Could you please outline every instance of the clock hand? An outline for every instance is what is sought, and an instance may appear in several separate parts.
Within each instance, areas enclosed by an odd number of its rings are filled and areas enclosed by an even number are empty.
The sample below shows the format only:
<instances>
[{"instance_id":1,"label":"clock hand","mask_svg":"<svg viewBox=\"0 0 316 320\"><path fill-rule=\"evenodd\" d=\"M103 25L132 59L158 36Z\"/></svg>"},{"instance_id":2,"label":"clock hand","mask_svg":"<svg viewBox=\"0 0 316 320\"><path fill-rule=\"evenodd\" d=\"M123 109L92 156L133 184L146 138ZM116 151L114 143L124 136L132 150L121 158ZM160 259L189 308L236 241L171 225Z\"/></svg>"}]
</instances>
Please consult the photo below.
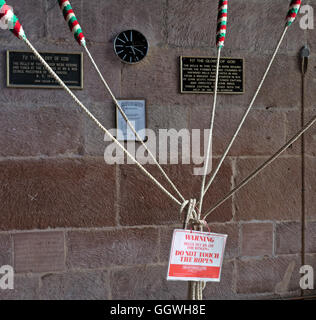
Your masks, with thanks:
<instances>
[{"instance_id":1,"label":"clock hand","mask_svg":"<svg viewBox=\"0 0 316 320\"><path fill-rule=\"evenodd\" d=\"M138 51L143 55L145 54L140 50L136 48L133 48Z\"/></svg>"},{"instance_id":2,"label":"clock hand","mask_svg":"<svg viewBox=\"0 0 316 320\"><path fill-rule=\"evenodd\" d=\"M138 50L132 46L126 46L126 48L131 48L133 52L134 55L136 55L135 50L134 49Z\"/></svg>"}]
</instances>

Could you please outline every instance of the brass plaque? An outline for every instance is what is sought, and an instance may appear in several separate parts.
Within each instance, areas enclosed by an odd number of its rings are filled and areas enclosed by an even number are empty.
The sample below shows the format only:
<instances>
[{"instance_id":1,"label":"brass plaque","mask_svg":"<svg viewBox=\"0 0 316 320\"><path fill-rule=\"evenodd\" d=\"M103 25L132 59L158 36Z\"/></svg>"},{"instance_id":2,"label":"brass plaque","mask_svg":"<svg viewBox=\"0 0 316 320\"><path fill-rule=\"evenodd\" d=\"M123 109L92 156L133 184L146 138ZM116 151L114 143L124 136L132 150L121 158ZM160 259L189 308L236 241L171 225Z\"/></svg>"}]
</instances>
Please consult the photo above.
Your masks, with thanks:
<instances>
[{"instance_id":1,"label":"brass plaque","mask_svg":"<svg viewBox=\"0 0 316 320\"><path fill-rule=\"evenodd\" d=\"M190 57L180 56L181 88L181 93L212 93L214 92L217 58L215 57ZM219 77L218 88L218 93L225 94L240 94L244 93L244 79L245 75L244 68L244 58L227 58L225 57L220 59Z\"/></svg>"},{"instance_id":2,"label":"brass plaque","mask_svg":"<svg viewBox=\"0 0 316 320\"><path fill-rule=\"evenodd\" d=\"M32 52L19 51L15 51L7 50L7 87L32 88L62 88L44 67ZM66 53L42 52L41 54L44 59L64 82L69 88L76 89L83 89L83 53Z\"/></svg>"}]
</instances>

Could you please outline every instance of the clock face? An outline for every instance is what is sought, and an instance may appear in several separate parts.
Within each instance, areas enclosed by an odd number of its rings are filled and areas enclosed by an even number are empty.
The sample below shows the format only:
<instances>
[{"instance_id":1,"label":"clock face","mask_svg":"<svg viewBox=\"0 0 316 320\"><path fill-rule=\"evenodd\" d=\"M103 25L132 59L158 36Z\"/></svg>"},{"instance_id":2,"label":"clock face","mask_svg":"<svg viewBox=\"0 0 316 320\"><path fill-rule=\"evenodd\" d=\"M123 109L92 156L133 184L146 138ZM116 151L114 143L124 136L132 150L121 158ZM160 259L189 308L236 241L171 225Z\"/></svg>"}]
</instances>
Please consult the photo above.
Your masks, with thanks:
<instances>
[{"instance_id":1,"label":"clock face","mask_svg":"<svg viewBox=\"0 0 316 320\"><path fill-rule=\"evenodd\" d=\"M139 32L135 30L128 30L122 32L115 38L114 43L114 49L116 54L123 62L131 64L139 62L144 59L148 52L148 44L147 40L144 35Z\"/></svg>"}]
</instances>

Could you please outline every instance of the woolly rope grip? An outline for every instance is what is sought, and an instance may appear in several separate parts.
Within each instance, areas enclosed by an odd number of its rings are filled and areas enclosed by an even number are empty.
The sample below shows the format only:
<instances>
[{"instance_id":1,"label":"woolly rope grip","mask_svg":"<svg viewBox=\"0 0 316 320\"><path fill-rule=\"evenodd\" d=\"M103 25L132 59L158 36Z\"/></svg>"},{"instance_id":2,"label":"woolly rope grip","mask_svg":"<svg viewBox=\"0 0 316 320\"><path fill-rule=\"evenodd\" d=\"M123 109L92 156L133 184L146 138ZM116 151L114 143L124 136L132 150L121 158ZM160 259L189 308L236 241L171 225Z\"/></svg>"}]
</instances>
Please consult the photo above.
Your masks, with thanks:
<instances>
[{"instance_id":1,"label":"woolly rope grip","mask_svg":"<svg viewBox=\"0 0 316 320\"><path fill-rule=\"evenodd\" d=\"M73 34L76 40L80 45L85 46L86 44L85 38L83 34L82 30L75 15L71 5L69 1L67 0L58 0L58 2L63 13L63 15L65 19L69 26L69 27Z\"/></svg>"},{"instance_id":2,"label":"woolly rope grip","mask_svg":"<svg viewBox=\"0 0 316 320\"><path fill-rule=\"evenodd\" d=\"M290 26L294 21L297 15L301 5L302 0L292 0L290 4L290 8L286 18L286 26Z\"/></svg>"},{"instance_id":3,"label":"woolly rope grip","mask_svg":"<svg viewBox=\"0 0 316 320\"><path fill-rule=\"evenodd\" d=\"M228 4L228 0L219 0L218 13L217 27L216 44L217 48L221 48L224 46L225 36L226 38L227 22L227 14Z\"/></svg>"},{"instance_id":4,"label":"woolly rope grip","mask_svg":"<svg viewBox=\"0 0 316 320\"><path fill-rule=\"evenodd\" d=\"M7 5L5 0L0 0L0 21L1 25L6 27L7 28L17 37L22 40L26 39L26 36L24 30L15 14L13 13L12 8Z\"/></svg>"}]
</instances>

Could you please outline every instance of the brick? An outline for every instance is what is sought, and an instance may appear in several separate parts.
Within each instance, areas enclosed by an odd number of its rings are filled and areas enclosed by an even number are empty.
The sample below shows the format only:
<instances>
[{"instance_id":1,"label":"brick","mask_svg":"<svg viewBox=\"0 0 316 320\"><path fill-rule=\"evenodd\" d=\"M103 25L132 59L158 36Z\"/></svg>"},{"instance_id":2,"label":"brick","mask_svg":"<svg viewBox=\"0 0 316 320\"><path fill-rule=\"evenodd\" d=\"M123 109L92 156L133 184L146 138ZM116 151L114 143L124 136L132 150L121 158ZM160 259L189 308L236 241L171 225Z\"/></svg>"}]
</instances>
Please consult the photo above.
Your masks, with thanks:
<instances>
[{"instance_id":1,"label":"brick","mask_svg":"<svg viewBox=\"0 0 316 320\"><path fill-rule=\"evenodd\" d=\"M234 291L234 283L233 285L234 279L234 262L232 261L224 261L223 264L221 275L221 280L219 283L215 282L208 282L203 292L203 299L207 300L230 299L234 298L237 295Z\"/></svg>"},{"instance_id":2,"label":"brick","mask_svg":"<svg viewBox=\"0 0 316 320\"><path fill-rule=\"evenodd\" d=\"M316 292L316 282L315 278L316 262L316 255L314 254L306 254L305 257L305 265L307 265L312 266L312 267L314 271L314 289L307 289L303 290L303 295L306 296L315 296ZM304 274L299 275L302 277L303 275Z\"/></svg>"},{"instance_id":3,"label":"brick","mask_svg":"<svg viewBox=\"0 0 316 320\"><path fill-rule=\"evenodd\" d=\"M230 48L255 50L257 52L270 51L274 50L283 31L284 27L283 22L287 13L288 8L288 4L281 0L256 1L249 3L249 1L243 0L231 4L231 12L235 12L231 16L229 33L227 37L227 41L226 46ZM299 23L297 22L291 26L289 33L284 39L280 49L280 53L287 53L292 51L296 52L302 47L302 37L304 40L304 31L299 27ZM245 16L244 12L253 12L253 14ZM258 27L259 19L263 23Z\"/></svg>"},{"instance_id":4,"label":"brick","mask_svg":"<svg viewBox=\"0 0 316 320\"><path fill-rule=\"evenodd\" d=\"M49 41L68 42L74 45L74 38L68 27L68 26L63 17L62 13L60 9L57 1L52 0L48 0L46 7L47 22L46 27L46 35ZM80 24L82 20L82 0L72 0L71 3L77 18Z\"/></svg>"},{"instance_id":5,"label":"brick","mask_svg":"<svg viewBox=\"0 0 316 320\"><path fill-rule=\"evenodd\" d=\"M13 235L14 243L14 268L16 272L23 273L31 272L34 273L63 270L65 266L64 240L64 236L62 232L43 232L39 233L19 233Z\"/></svg>"},{"instance_id":6,"label":"brick","mask_svg":"<svg viewBox=\"0 0 316 320\"><path fill-rule=\"evenodd\" d=\"M246 224L242 224L241 228L242 236L242 247L241 251L243 256L257 256L272 255L273 247L273 223L248 223Z\"/></svg>"},{"instance_id":7,"label":"brick","mask_svg":"<svg viewBox=\"0 0 316 320\"><path fill-rule=\"evenodd\" d=\"M84 122L85 127L84 132L85 138L84 151L85 155L94 156L102 156L103 158L107 146L112 143L109 137L105 133L105 132L98 127L89 117L85 117ZM111 129L116 128L115 119L115 107L110 101L106 101L102 104L95 104L89 109L100 122L106 129ZM112 134L115 132L116 136L116 130Z\"/></svg>"},{"instance_id":8,"label":"brick","mask_svg":"<svg viewBox=\"0 0 316 320\"><path fill-rule=\"evenodd\" d=\"M168 227L166 228L160 228L159 234L160 238L159 255L159 262L163 262L167 263L169 262L171 243L172 241L173 231L178 228L174 227ZM183 228L182 224L181 227L179 224L179 229Z\"/></svg>"},{"instance_id":9,"label":"brick","mask_svg":"<svg viewBox=\"0 0 316 320\"><path fill-rule=\"evenodd\" d=\"M117 58L114 56L112 44L104 45L89 45L89 50L103 76L115 97L120 98L121 92L121 64L117 62ZM112 100L110 96L87 55L85 53L84 58L84 91L79 92L88 99L87 107L91 108L95 102L106 104L112 103ZM107 110L109 114L115 110L114 106L108 110Z\"/></svg>"},{"instance_id":10,"label":"brick","mask_svg":"<svg viewBox=\"0 0 316 320\"><path fill-rule=\"evenodd\" d=\"M136 98L146 98L146 102L148 109L157 106L178 106L182 107L183 112L188 112L185 109L193 105L209 105L210 101L210 95L206 94L180 94L179 77L180 77L179 62L180 55L191 55L204 56L210 53L205 50L186 50L158 48L154 47L150 49L150 56L142 63L131 66L127 66L122 69L122 88L121 93L123 97ZM144 91L147 94L144 96ZM163 123L164 127L167 124Z\"/></svg>"},{"instance_id":11,"label":"brick","mask_svg":"<svg viewBox=\"0 0 316 320\"><path fill-rule=\"evenodd\" d=\"M288 110L284 112L285 118L285 122L284 122L286 134L285 133L286 142L292 138L301 128L301 111L297 110ZM284 151L284 154L295 155L301 155L302 153L302 138L300 138L297 140ZM275 150L275 151L281 147L281 145ZM282 143L282 145L284 144L286 143Z\"/></svg>"},{"instance_id":12,"label":"brick","mask_svg":"<svg viewBox=\"0 0 316 320\"><path fill-rule=\"evenodd\" d=\"M305 162L305 204L306 216L307 220L316 220L316 186L314 182L316 177L316 158L314 157L312 158L306 157Z\"/></svg>"},{"instance_id":13,"label":"brick","mask_svg":"<svg viewBox=\"0 0 316 320\"><path fill-rule=\"evenodd\" d=\"M285 25L279 22L283 21L288 8L284 1L280 0L274 1L270 0L262 2L258 1L251 2L244 0L230 3L229 12L229 22L225 44L225 49L242 50L248 49L248 50L261 52L274 49ZM216 21L217 3L204 0L198 3L181 0L169 1L167 22L168 32L168 44L181 47L205 47L215 43L215 39L214 35L210 30L216 30ZM289 50L296 51L300 49L302 36L304 38L304 31L299 28L299 24L297 23L291 27L291 37L285 38L280 52L286 52ZM262 26L258 27L258 20L262 21ZM252 12L252 14L245 16L244 12ZM193 22L188 25L187 21Z\"/></svg>"},{"instance_id":14,"label":"brick","mask_svg":"<svg viewBox=\"0 0 316 320\"><path fill-rule=\"evenodd\" d=\"M115 214L114 207L116 194L115 181L115 167L104 164L103 160L90 158L91 159L70 159L11 161L0 161L1 183L0 193L2 218L0 225L0 230L10 230L41 229L61 227L76 227L113 226L115 222Z\"/></svg>"},{"instance_id":15,"label":"brick","mask_svg":"<svg viewBox=\"0 0 316 320\"><path fill-rule=\"evenodd\" d=\"M281 222L276 224L276 235L275 233L276 241L275 246L276 254L284 254L301 253L301 223L293 221L291 222Z\"/></svg>"},{"instance_id":16,"label":"brick","mask_svg":"<svg viewBox=\"0 0 316 320\"><path fill-rule=\"evenodd\" d=\"M90 272L70 272L59 274L50 274L42 276L41 278L40 299L45 300L105 300L109 299L109 288L108 271L99 271L95 270Z\"/></svg>"},{"instance_id":17,"label":"brick","mask_svg":"<svg viewBox=\"0 0 316 320\"><path fill-rule=\"evenodd\" d=\"M5 265L12 265L12 242L11 237L12 236L3 234L1 235L0 236L0 266Z\"/></svg>"},{"instance_id":18,"label":"brick","mask_svg":"<svg viewBox=\"0 0 316 320\"><path fill-rule=\"evenodd\" d=\"M316 222L314 221L315 222L310 221L309 223L308 221L306 227L305 232L306 250L307 253L316 253Z\"/></svg>"},{"instance_id":19,"label":"brick","mask_svg":"<svg viewBox=\"0 0 316 320\"><path fill-rule=\"evenodd\" d=\"M138 299L162 300L169 299L187 299L188 295L188 283L180 281L166 281L167 266L142 266L140 267L125 268L121 270L113 270L111 278L113 299ZM208 283L203 293L204 299L224 299L231 298L234 294L232 287L233 276L233 262L224 262L221 278L222 278L221 283ZM129 276L133 273L133 277Z\"/></svg>"},{"instance_id":20,"label":"brick","mask_svg":"<svg viewBox=\"0 0 316 320\"><path fill-rule=\"evenodd\" d=\"M229 159L224 161L222 166L211 186L208 190L204 197L203 207L202 211L206 212L209 209L220 199L231 190L232 186L231 177L233 176L231 163ZM231 221L233 217L232 208L232 201L233 200L229 199L211 214L207 217L206 221L209 223L222 222L226 222ZM193 176L192 185L191 198L192 195L198 199L200 198L202 176ZM213 159L213 169L217 165L218 159ZM207 183L209 180L209 175L205 182Z\"/></svg>"},{"instance_id":21,"label":"brick","mask_svg":"<svg viewBox=\"0 0 316 320\"><path fill-rule=\"evenodd\" d=\"M211 232L223 234L227 234L228 235L225 249L225 259L231 259L236 257L239 256L239 232L237 224L233 223L228 223L224 224L209 224L209 229L210 227Z\"/></svg>"},{"instance_id":22,"label":"brick","mask_svg":"<svg viewBox=\"0 0 316 320\"><path fill-rule=\"evenodd\" d=\"M300 266L300 258L295 255L290 255L288 256L273 258L249 259L237 261L237 293L241 294L264 293L277 293L275 294L285 295L292 291L299 290L299 275L298 270Z\"/></svg>"},{"instance_id":23,"label":"brick","mask_svg":"<svg viewBox=\"0 0 316 320\"><path fill-rule=\"evenodd\" d=\"M314 109L315 110L316 104L315 102L316 96L315 90L312 89L315 88L316 80L316 58L312 54L309 59L308 66L308 71L305 76L305 107L310 110ZM316 43L315 42L314 48L316 47ZM313 47L309 49L313 50ZM315 114L315 112L314 111L314 116Z\"/></svg>"},{"instance_id":24,"label":"brick","mask_svg":"<svg viewBox=\"0 0 316 320\"><path fill-rule=\"evenodd\" d=\"M302 129L302 122L301 118L302 116L302 112L297 110L286 111L286 122L287 136L286 141L290 140L296 133ZM316 130L314 125L307 130L303 135L304 139L305 146L305 154L311 156L316 156L315 148L316 150ZM302 137L301 137L289 147L285 152L289 154L294 154L301 155L302 151ZM307 124L316 114L316 108L312 108L304 110L304 124ZM305 100L309 101L308 100L311 95L311 90L308 90L305 95ZM307 85L308 81L309 80L305 80Z\"/></svg>"},{"instance_id":25,"label":"brick","mask_svg":"<svg viewBox=\"0 0 316 320\"><path fill-rule=\"evenodd\" d=\"M187 282L179 281L167 281L166 278L168 268L166 264L165 266L144 266L127 268L111 271L111 278L112 298L115 300L119 299L122 300L126 299L141 300L172 300L187 299L188 293Z\"/></svg>"},{"instance_id":26,"label":"brick","mask_svg":"<svg viewBox=\"0 0 316 320\"><path fill-rule=\"evenodd\" d=\"M120 165L120 186L121 190L128 190L128 192L122 192L119 205L120 211L120 223L123 225L133 225L170 224L179 223L179 210L178 205L171 200L152 182L135 166L129 165ZM152 165L146 167L156 178L159 174L157 168ZM167 173L176 185L180 188L179 182L174 179L174 176L170 176L170 172L168 169ZM163 185L167 185L164 179ZM161 177L158 181L163 181ZM169 168L164 167L165 170Z\"/></svg>"},{"instance_id":27,"label":"brick","mask_svg":"<svg viewBox=\"0 0 316 320\"><path fill-rule=\"evenodd\" d=\"M312 53L315 50L316 46L316 41L313 35L313 30L308 29L306 32L307 34L308 45L312 46L311 47ZM313 1L309 1L309 3L314 9Z\"/></svg>"},{"instance_id":28,"label":"brick","mask_svg":"<svg viewBox=\"0 0 316 320\"><path fill-rule=\"evenodd\" d=\"M296 57L290 57L286 55L277 55L256 99L253 106L253 111L258 107L263 107L270 111L274 109L297 108L301 105L300 97L301 93L301 87L300 82L296 80L301 76L299 68L297 68L297 61ZM241 53L240 56L245 59L245 93L241 95L228 95L220 99L222 105L234 107L237 106L244 108L248 107L259 85L261 79L264 74L271 59L271 55L264 55L248 54L246 55ZM291 88L291 90L284 92L284 88ZM236 56L232 50L231 56ZM226 55L229 56L228 52Z\"/></svg>"},{"instance_id":29,"label":"brick","mask_svg":"<svg viewBox=\"0 0 316 320\"><path fill-rule=\"evenodd\" d=\"M301 215L301 169L301 160L294 158L280 158L276 160L243 188L235 194L236 216L238 220L299 220ZM264 158L260 159L237 159L236 184L238 184L264 162Z\"/></svg>"},{"instance_id":30,"label":"brick","mask_svg":"<svg viewBox=\"0 0 316 320\"><path fill-rule=\"evenodd\" d=\"M249 114L242 128L228 155L264 155L271 154L280 148L285 142L285 137L284 118L283 113L279 112L274 108L266 110L252 110ZM213 155L222 155L226 149L238 126L245 110L237 108L220 108L217 109L215 117L214 129L213 150ZM209 129L210 125L211 107L204 108L198 107L193 107L192 110L190 127L193 129Z\"/></svg>"},{"instance_id":31,"label":"brick","mask_svg":"<svg viewBox=\"0 0 316 320\"><path fill-rule=\"evenodd\" d=\"M14 279L14 289L12 290L0 290L0 300L38 300L38 296L39 280L37 276L30 275L26 276L23 276L15 274Z\"/></svg>"},{"instance_id":32,"label":"brick","mask_svg":"<svg viewBox=\"0 0 316 320\"><path fill-rule=\"evenodd\" d=\"M316 157L316 131L315 124L304 134L305 144L305 153L308 155ZM305 123L308 123L312 118L316 116L316 106L314 109L308 110L305 113Z\"/></svg>"},{"instance_id":33,"label":"brick","mask_svg":"<svg viewBox=\"0 0 316 320\"><path fill-rule=\"evenodd\" d=\"M300 98L301 94L301 86L298 80L301 76L300 70L297 66L297 57L290 57L286 55L278 55L276 58L255 102L255 106L263 106L267 108L271 108L275 107L282 108L298 108L301 104ZM271 57L267 55L265 62L262 57L253 59L253 64L257 59L257 63L262 62L261 66L253 77L257 88L259 84L258 82L258 74L263 74L267 67L267 64ZM284 88L290 88L292 89L285 92ZM251 81L248 77L247 81ZM258 67L258 64L255 66ZM260 75L259 79L261 79Z\"/></svg>"},{"instance_id":34,"label":"brick","mask_svg":"<svg viewBox=\"0 0 316 320\"><path fill-rule=\"evenodd\" d=\"M68 232L67 239L67 265L71 268L97 268L118 265L129 265L142 264L156 262L158 259L158 230L151 228L144 229L127 229L111 231L80 232L78 231Z\"/></svg>"},{"instance_id":35,"label":"brick","mask_svg":"<svg viewBox=\"0 0 316 320\"><path fill-rule=\"evenodd\" d=\"M133 7L127 0L112 0L104 2L105 1L90 0L89 3L83 1L83 14L82 25L87 38L91 41L104 43L107 42L112 46L112 41L119 32L130 29L135 29L143 32L146 36L151 46L155 46L163 42L165 35L163 20L165 0L158 2L151 0L145 2L140 0L135 0Z\"/></svg>"},{"instance_id":36,"label":"brick","mask_svg":"<svg viewBox=\"0 0 316 320\"><path fill-rule=\"evenodd\" d=\"M148 105L147 110L147 128L153 130L159 134L159 129L174 129L178 131L182 129L188 128L189 109L182 106L176 105L170 106Z\"/></svg>"},{"instance_id":37,"label":"brick","mask_svg":"<svg viewBox=\"0 0 316 320\"><path fill-rule=\"evenodd\" d=\"M179 220L179 206L171 200L156 186L134 166L128 165L120 165L121 179L121 190L130 190L121 194L120 205L120 223L123 225L173 224L182 223L184 216ZM201 166L183 165L170 165L162 167L186 199L193 197L199 198L201 183L201 177L194 175L194 168L198 168ZM204 208L208 208L224 194L230 190L231 186L231 177L232 173L230 163L225 162L221 171L206 195L204 202ZM219 222L230 221L232 218L232 212L231 201L227 201L222 207L217 210L208 218L207 222ZM162 174L152 165L146 167L164 186L168 186L168 182L163 178L161 178ZM167 187L172 194L176 194L171 187ZM187 183L190 179L191 183Z\"/></svg>"},{"instance_id":38,"label":"brick","mask_svg":"<svg viewBox=\"0 0 316 320\"><path fill-rule=\"evenodd\" d=\"M196 47L209 46L210 43L215 43L214 35L208 31L216 29L216 15L213 16L213 12L217 12L217 3L213 2L201 1L197 3L180 0L177 0L168 2L167 18L168 38L168 44L173 46L186 47ZM191 21L188 25L187 21Z\"/></svg>"},{"instance_id":39,"label":"brick","mask_svg":"<svg viewBox=\"0 0 316 320\"><path fill-rule=\"evenodd\" d=\"M26 156L47 155L49 156L63 154L81 154L83 151L82 123L81 116L76 110L54 107L24 108L10 106L1 106L0 117L0 134L2 138L0 142L0 156Z\"/></svg>"}]
</instances>

